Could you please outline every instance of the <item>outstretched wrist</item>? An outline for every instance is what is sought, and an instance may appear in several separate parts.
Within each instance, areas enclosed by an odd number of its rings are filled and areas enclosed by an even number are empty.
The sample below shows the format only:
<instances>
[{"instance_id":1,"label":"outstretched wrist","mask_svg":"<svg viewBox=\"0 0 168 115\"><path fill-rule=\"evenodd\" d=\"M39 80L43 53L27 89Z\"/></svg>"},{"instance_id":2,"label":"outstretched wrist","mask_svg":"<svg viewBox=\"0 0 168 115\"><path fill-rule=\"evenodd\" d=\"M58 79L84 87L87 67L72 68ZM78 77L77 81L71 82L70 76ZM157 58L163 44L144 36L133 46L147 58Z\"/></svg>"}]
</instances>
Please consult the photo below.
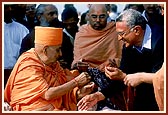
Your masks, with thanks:
<instances>
[{"instance_id":1,"label":"outstretched wrist","mask_svg":"<svg viewBox=\"0 0 168 115\"><path fill-rule=\"evenodd\" d=\"M121 77L122 79L123 81L126 76L126 73L122 72L122 77Z\"/></svg>"},{"instance_id":2,"label":"outstretched wrist","mask_svg":"<svg viewBox=\"0 0 168 115\"><path fill-rule=\"evenodd\" d=\"M97 99L97 101L100 101L105 99L105 96L100 92L95 92L95 95Z\"/></svg>"},{"instance_id":3,"label":"outstretched wrist","mask_svg":"<svg viewBox=\"0 0 168 115\"><path fill-rule=\"evenodd\" d=\"M76 85L77 88L79 86L78 81L74 78L73 80Z\"/></svg>"}]
</instances>

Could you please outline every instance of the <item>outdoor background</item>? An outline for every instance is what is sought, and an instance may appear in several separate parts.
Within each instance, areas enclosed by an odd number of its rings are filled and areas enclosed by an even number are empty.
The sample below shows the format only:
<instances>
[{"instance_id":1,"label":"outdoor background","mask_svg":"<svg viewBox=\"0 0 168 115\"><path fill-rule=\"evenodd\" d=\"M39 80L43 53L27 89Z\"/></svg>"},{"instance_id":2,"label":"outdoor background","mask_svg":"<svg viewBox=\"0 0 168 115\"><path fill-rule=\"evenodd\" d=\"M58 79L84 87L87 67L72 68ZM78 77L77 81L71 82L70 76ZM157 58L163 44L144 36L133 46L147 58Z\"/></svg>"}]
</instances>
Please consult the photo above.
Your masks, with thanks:
<instances>
[{"instance_id":1,"label":"outdoor background","mask_svg":"<svg viewBox=\"0 0 168 115\"><path fill-rule=\"evenodd\" d=\"M64 8L64 5L67 4L74 4L74 5L78 12L79 13L81 14L87 11L88 9L87 4L93 4L91 3L87 3L89 2L85 3L82 2L81 4L80 2L76 3L71 2L65 3L66 2L62 3L58 3L60 4L55 3L51 3L53 4L58 8L59 18L60 21L61 19L61 14ZM101 2L100 4L103 4L101 3L106 4L116 4L118 8L118 11L117 12L119 13L124 9L125 5L126 4L121 3L107 2L109 3L103 2L105 3ZM37 6L39 5L38 3Z\"/></svg>"}]
</instances>

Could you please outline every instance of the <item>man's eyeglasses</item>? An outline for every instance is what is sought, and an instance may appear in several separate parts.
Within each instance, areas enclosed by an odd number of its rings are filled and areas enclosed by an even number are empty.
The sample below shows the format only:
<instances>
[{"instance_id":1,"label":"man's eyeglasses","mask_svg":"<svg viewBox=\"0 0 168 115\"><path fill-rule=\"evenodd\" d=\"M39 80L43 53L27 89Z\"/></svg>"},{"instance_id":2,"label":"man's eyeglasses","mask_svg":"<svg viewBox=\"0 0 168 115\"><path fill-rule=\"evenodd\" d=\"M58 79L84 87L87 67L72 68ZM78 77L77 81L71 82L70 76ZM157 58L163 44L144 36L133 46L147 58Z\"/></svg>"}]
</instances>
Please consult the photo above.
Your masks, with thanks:
<instances>
[{"instance_id":1,"label":"man's eyeglasses","mask_svg":"<svg viewBox=\"0 0 168 115\"><path fill-rule=\"evenodd\" d=\"M120 37L124 37L125 36L131 32L132 32L135 26L132 27L123 32L118 32L118 36Z\"/></svg>"}]
</instances>

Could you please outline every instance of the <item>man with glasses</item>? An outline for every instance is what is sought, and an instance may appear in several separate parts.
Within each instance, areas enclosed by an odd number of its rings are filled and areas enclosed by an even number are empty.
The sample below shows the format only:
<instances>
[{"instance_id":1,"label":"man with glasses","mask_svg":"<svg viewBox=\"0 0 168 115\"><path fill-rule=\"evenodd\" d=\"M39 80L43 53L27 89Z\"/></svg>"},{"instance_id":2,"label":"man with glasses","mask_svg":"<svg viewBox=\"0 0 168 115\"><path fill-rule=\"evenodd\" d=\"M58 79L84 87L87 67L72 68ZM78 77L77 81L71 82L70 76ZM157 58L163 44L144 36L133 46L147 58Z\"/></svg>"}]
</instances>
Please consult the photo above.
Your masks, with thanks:
<instances>
[{"instance_id":1,"label":"man with glasses","mask_svg":"<svg viewBox=\"0 0 168 115\"><path fill-rule=\"evenodd\" d=\"M125 31L121 32L118 32L118 40L121 40L125 42L127 41L123 38L126 36L126 35L133 31L134 27L135 26L131 27Z\"/></svg>"},{"instance_id":2,"label":"man with glasses","mask_svg":"<svg viewBox=\"0 0 168 115\"><path fill-rule=\"evenodd\" d=\"M146 22L145 18L138 12L130 9L123 12L122 12L116 20L116 30L118 34L118 39L124 41L124 45L122 55L121 63L120 68L121 70L114 68L110 67L106 67L105 72L106 70L106 75L112 79L118 79L123 80L126 85L134 87L136 95L134 97L133 110L148 111L153 111L158 110L158 108L157 103L156 103L152 84L144 83L144 77L140 76L142 74L137 74L137 76L136 77L132 77L128 74L131 74L139 72L143 72L154 73L159 70L162 66L164 59L164 36L163 32L164 32L161 28L157 27L150 27ZM114 74L117 73L119 74Z\"/></svg>"}]
</instances>

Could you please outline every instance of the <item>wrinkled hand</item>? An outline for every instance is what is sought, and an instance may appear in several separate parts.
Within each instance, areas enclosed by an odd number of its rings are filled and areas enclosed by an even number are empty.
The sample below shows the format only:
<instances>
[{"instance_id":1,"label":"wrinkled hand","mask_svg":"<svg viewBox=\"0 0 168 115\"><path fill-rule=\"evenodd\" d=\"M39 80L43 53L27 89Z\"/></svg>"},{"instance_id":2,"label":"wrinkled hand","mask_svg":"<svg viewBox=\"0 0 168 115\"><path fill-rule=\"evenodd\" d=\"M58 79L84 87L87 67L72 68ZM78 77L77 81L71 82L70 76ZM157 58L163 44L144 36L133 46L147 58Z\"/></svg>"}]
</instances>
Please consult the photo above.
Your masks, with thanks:
<instances>
[{"instance_id":1,"label":"wrinkled hand","mask_svg":"<svg viewBox=\"0 0 168 115\"><path fill-rule=\"evenodd\" d=\"M92 93L94 94L87 95L80 100L77 104L79 112L80 111L87 110L95 105L96 105L99 100L98 99L98 95L97 97L96 93Z\"/></svg>"},{"instance_id":2,"label":"wrinkled hand","mask_svg":"<svg viewBox=\"0 0 168 115\"><path fill-rule=\"evenodd\" d=\"M124 83L125 85L135 87L142 83L141 76L137 74L128 74L124 79Z\"/></svg>"},{"instance_id":3,"label":"wrinkled hand","mask_svg":"<svg viewBox=\"0 0 168 115\"><path fill-rule=\"evenodd\" d=\"M80 75L75 78L74 78L76 82L77 80L78 86L80 88L89 82L90 82L91 78L91 76L88 76L90 75L86 72L82 72Z\"/></svg>"},{"instance_id":4,"label":"wrinkled hand","mask_svg":"<svg viewBox=\"0 0 168 115\"><path fill-rule=\"evenodd\" d=\"M95 86L94 82L89 82L89 83L85 85L81 88L79 89L77 95L78 93L77 97L78 95L78 99L80 99L85 96L91 93L93 90Z\"/></svg>"},{"instance_id":5,"label":"wrinkled hand","mask_svg":"<svg viewBox=\"0 0 168 115\"><path fill-rule=\"evenodd\" d=\"M126 74L121 71L120 69L113 67L106 66L105 68L105 72L106 76L113 80L123 80L125 78Z\"/></svg>"}]
</instances>

